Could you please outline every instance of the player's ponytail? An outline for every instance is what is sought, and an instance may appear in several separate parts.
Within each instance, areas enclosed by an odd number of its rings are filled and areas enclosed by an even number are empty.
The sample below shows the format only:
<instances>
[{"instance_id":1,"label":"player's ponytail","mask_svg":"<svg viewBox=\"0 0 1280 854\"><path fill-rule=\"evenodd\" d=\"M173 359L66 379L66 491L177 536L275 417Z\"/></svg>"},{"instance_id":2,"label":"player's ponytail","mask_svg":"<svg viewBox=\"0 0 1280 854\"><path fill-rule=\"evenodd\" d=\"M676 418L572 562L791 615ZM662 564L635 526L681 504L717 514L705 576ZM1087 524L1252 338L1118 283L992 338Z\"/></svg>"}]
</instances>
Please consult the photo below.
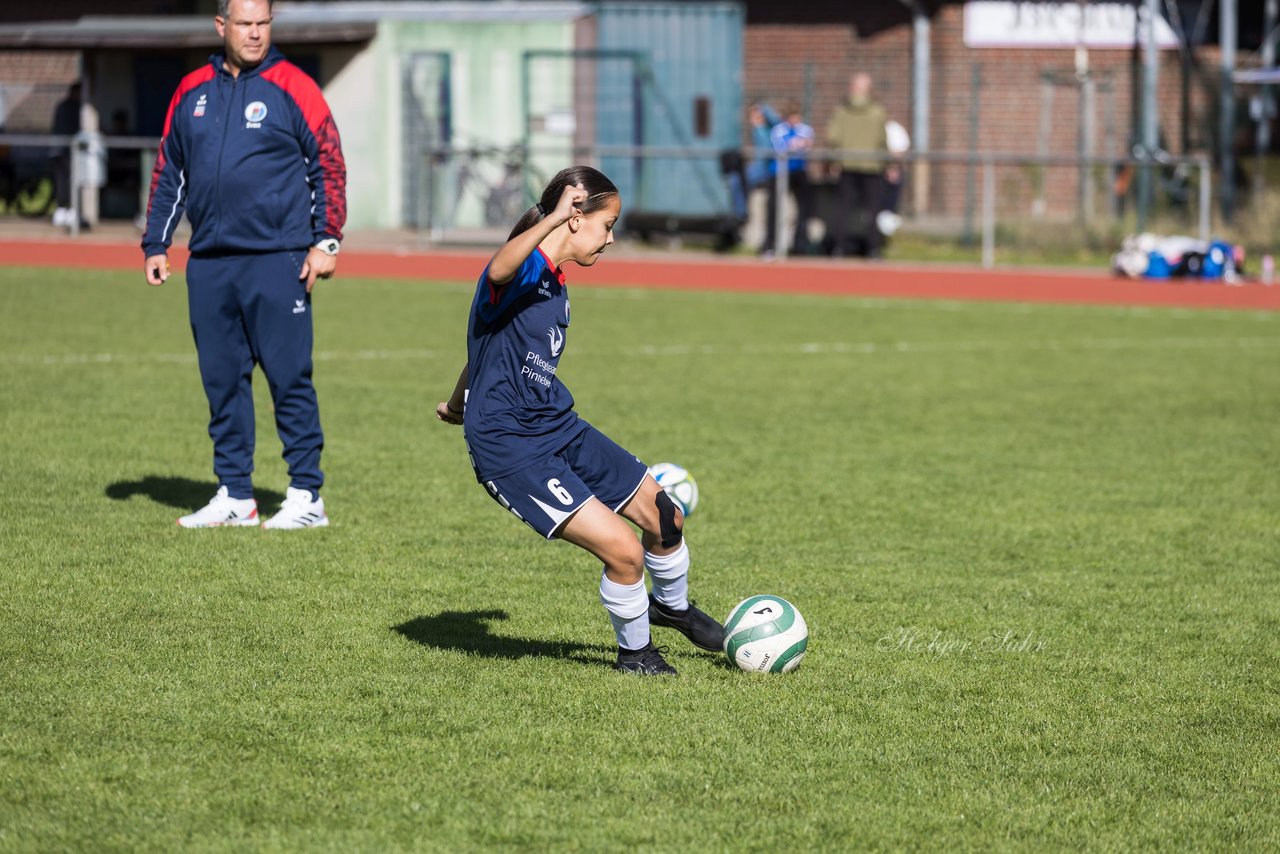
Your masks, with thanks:
<instances>
[{"instance_id":1,"label":"player's ponytail","mask_svg":"<svg viewBox=\"0 0 1280 854\"><path fill-rule=\"evenodd\" d=\"M508 238L508 241L530 228L555 209L566 186L581 185L589 197L579 207L585 215L605 207L610 198L618 195L618 189L604 174L589 166L577 165L561 170L545 187L539 200L524 213L514 227Z\"/></svg>"}]
</instances>

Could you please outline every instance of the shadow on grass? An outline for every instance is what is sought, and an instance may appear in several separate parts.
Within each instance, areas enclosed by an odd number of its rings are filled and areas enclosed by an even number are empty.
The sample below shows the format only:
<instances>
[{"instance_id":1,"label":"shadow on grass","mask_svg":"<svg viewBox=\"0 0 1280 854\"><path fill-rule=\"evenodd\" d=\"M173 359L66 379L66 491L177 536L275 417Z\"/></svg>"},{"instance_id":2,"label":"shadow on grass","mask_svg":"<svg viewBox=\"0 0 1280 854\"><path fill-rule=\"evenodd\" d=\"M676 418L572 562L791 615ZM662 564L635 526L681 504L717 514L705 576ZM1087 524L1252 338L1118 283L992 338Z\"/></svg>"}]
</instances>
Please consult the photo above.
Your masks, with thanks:
<instances>
[{"instance_id":1,"label":"shadow on grass","mask_svg":"<svg viewBox=\"0 0 1280 854\"><path fill-rule=\"evenodd\" d=\"M148 475L139 480L115 482L106 487L105 493L107 497L119 501L128 500L136 495L144 495L159 503L182 510L193 510L205 505L217 490L218 486L207 481L199 481L181 477L171 477ZM278 505L284 501L285 496L273 490L255 489L255 495L260 505Z\"/></svg>"},{"instance_id":2,"label":"shadow on grass","mask_svg":"<svg viewBox=\"0 0 1280 854\"><path fill-rule=\"evenodd\" d=\"M567 659L594 666L610 663L615 652L612 647L557 641L541 641L492 634L490 623L509 619L507 612L501 610L463 611L447 611L431 616L420 616L390 628L407 639L426 646L495 658L512 659L539 657Z\"/></svg>"}]
</instances>

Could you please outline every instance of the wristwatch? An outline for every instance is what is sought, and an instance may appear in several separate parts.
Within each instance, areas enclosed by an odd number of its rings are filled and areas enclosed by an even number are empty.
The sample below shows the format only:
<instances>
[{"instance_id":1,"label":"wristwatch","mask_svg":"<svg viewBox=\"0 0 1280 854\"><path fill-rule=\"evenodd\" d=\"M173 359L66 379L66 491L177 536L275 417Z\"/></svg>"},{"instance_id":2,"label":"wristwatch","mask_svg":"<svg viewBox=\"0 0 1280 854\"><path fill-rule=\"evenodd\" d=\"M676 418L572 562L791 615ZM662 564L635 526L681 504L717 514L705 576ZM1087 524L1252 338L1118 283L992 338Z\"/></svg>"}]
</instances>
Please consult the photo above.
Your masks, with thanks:
<instances>
[{"instance_id":1,"label":"wristwatch","mask_svg":"<svg viewBox=\"0 0 1280 854\"><path fill-rule=\"evenodd\" d=\"M340 243L337 239L331 238L326 238L315 244L315 248L319 249L328 255L335 256L340 252Z\"/></svg>"}]
</instances>

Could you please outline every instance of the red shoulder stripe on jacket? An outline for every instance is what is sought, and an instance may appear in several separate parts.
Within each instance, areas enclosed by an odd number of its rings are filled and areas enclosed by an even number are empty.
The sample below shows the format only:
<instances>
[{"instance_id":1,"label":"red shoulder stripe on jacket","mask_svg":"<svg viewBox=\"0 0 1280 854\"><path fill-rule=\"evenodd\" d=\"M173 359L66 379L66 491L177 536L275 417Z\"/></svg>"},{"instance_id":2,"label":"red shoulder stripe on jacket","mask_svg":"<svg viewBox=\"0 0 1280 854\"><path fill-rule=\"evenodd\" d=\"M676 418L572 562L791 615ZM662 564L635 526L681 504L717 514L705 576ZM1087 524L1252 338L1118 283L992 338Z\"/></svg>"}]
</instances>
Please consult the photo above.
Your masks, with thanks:
<instances>
[{"instance_id":1,"label":"red shoulder stripe on jacket","mask_svg":"<svg viewBox=\"0 0 1280 854\"><path fill-rule=\"evenodd\" d=\"M338 131L329 108L317 83L297 66L286 60L278 63L262 72L262 77L280 87L299 106L307 126L315 137L318 151L318 162L321 173L323 204L318 211L322 218L321 227L325 233L341 239L346 216L346 202L345 195L346 171Z\"/></svg>"},{"instance_id":2,"label":"red shoulder stripe on jacket","mask_svg":"<svg viewBox=\"0 0 1280 854\"><path fill-rule=\"evenodd\" d=\"M149 216L159 178L166 165L165 149L167 140L170 134L175 113L184 97L195 88L214 78L215 70L211 64L206 64L200 68L188 74L182 79L171 100L165 119L159 150L153 169L151 185L146 211Z\"/></svg>"}]
</instances>

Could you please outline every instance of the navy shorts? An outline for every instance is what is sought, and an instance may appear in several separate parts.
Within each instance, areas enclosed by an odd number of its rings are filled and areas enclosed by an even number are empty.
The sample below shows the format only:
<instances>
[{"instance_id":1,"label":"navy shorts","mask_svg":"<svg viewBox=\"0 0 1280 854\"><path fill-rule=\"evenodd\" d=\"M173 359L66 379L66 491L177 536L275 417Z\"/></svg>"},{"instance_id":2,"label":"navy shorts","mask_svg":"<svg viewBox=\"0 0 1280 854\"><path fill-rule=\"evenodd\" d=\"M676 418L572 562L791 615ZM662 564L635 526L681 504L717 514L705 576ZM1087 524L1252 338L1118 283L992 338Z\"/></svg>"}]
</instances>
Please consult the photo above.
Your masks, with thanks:
<instances>
[{"instance_id":1,"label":"navy shorts","mask_svg":"<svg viewBox=\"0 0 1280 854\"><path fill-rule=\"evenodd\" d=\"M553 538L568 519L589 500L594 497L616 513L627 504L639 489L647 473L645 464L595 428L589 427L554 455L509 475L482 482L492 498L547 539Z\"/></svg>"}]
</instances>

